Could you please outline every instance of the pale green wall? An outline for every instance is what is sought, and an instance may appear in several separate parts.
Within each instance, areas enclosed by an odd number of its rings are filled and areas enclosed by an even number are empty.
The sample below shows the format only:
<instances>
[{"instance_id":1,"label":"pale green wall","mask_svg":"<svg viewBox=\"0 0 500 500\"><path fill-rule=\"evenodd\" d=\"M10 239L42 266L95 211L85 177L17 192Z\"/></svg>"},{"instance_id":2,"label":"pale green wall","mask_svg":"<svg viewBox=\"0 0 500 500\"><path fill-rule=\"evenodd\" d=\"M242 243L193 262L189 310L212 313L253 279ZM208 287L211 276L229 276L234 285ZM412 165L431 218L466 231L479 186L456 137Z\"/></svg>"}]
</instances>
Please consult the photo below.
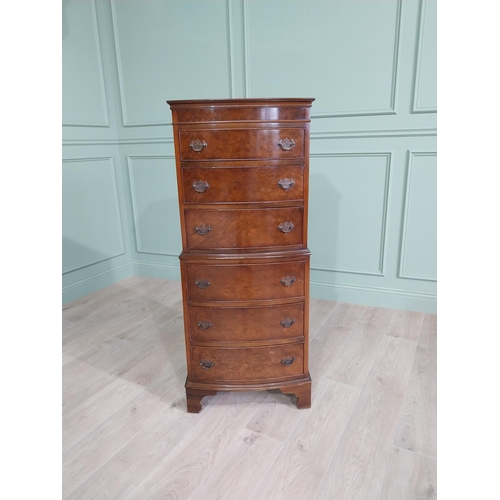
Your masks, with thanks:
<instances>
[{"instance_id":1,"label":"pale green wall","mask_svg":"<svg viewBox=\"0 0 500 500\"><path fill-rule=\"evenodd\" d=\"M301 0L63 0L63 295L66 302L135 273L177 280L180 237L170 112L166 99L245 97L316 97L312 110L309 245L312 251L311 294L316 297L422 311L436 311L436 0Z\"/></svg>"}]
</instances>

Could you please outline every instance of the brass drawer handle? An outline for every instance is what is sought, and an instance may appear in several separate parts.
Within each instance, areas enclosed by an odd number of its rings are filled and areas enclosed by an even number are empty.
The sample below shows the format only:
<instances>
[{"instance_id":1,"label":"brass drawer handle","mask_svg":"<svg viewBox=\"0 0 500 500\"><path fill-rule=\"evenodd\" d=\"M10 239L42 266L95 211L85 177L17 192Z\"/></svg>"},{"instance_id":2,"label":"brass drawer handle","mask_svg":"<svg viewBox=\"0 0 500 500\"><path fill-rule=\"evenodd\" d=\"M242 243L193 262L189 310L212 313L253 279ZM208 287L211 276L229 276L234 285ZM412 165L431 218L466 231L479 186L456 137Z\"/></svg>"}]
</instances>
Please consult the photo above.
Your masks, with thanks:
<instances>
[{"instance_id":1,"label":"brass drawer handle","mask_svg":"<svg viewBox=\"0 0 500 500\"><path fill-rule=\"evenodd\" d=\"M199 288L203 289L207 288L210 284L210 281L202 278L203 279L197 279L195 282L195 283Z\"/></svg>"},{"instance_id":2,"label":"brass drawer handle","mask_svg":"<svg viewBox=\"0 0 500 500\"><path fill-rule=\"evenodd\" d=\"M281 322L281 325L286 328L290 328L296 321L295 319L289 317L285 319L284 318Z\"/></svg>"},{"instance_id":3,"label":"brass drawer handle","mask_svg":"<svg viewBox=\"0 0 500 500\"><path fill-rule=\"evenodd\" d=\"M296 282L296 280L295 276L286 276L281 279L281 282L284 286L289 287L294 283Z\"/></svg>"},{"instance_id":4,"label":"brass drawer handle","mask_svg":"<svg viewBox=\"0 0 500 500\"><path fill-rule=\"evenodd\" d=\"M290 366L291 364L295 362L295 358L292 356L287 356L281 360L281 363L286 366Z\"/></svg>"},{"instance_id":5,"label":"brass drawer handle","mask_svg":"<svg viewBox=\"0 0 500 500\"><path fill-rule=\"evenodd\" d=\"M287 191L293 187L295 183L293 179L286 178L284 179L280 179L278 182L278 184L283 190Z\"/></svg>"},{"instance_id":6,"label":"brass drawer handle","mask_svg":"<svg viewBox=\"0 0 500 500\"><path fill-rule=\"evenodd\" d=\"M207 148L207 144L204 140L202 141L198 140L200 139L195 139L190 142L190 146L194 151L198 153L202 151L206 146Z\"/></svg>"},{"instance_id":7,"label":"brass drawer handle","mask_svg":"<svg viewBox=\"0 0 500 500\"><path fill-rule=\"evenodd\" d=\"M284 139L280 139L278 143L278 145L283 149L281 150L287 151L291 150L295 145L295 142L291 139L286 138Z\"/></svg>"},{"instance_id":8,"label":"brass drawer handle","mask_svg":"<svg viewBox=\"0 0 500 500\"><path fill-rule=\"evenodd\" d=\"M201 193L202 193L208 189L209 185L206 181L198 180L194 182L192 186L194 188L196 192Z\"/></svg>"},{"instance_id":9,"label":"brass drawer handle","mask_svg":"<svg viewBox=\"0 0 500 500\"><path fill-rule=\"evenodd\" d=\"M214 362L213 362L209 360L203 360L200 362L200 366L205 369L209 369L214 366Z\"/></svg>"},{"instance_id":10,"label":"brass drawer handle","mask_svg":"<svg viewBox=\"0 0 500 500\"><path fill-rule=\"evenodd\" d=\"M213 326L212 323L203 320L203 321L198 322L197 326L201 329L205 331L212 327Z\"/></svg>"},{"instance_id":11,"label":"brass drawer handle","mask_svg":"<svg viewBox=\"0 0 500 500\"><path fill-rule=\"evenodd\" d=\"M211 227L204 224L200 224L202 225L195 227L195 229L200 235L204 236L210 232L211 231Z\"/></svg>"},{"instance_id":12,"label":"brass drawer handle","mask_svg":"<svg viewBox=\"0 0 500 500\"><path fill-rule=\"evenodd\" d=\"M289 222L285 221L285 222L279 224L278 228L284 233L288 233L292 231L294 227L294 226L293 222Z\"/></svg>"}]
</instances>

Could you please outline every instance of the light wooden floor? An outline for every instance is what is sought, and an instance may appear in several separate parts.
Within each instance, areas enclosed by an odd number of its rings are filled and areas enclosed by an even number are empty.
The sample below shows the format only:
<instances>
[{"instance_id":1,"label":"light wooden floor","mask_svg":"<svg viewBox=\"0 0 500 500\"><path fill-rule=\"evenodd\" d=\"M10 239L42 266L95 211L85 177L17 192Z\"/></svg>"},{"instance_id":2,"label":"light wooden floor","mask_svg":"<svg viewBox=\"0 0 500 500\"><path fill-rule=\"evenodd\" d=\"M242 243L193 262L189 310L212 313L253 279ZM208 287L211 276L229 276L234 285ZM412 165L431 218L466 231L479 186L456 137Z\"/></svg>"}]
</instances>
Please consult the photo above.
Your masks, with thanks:
<instances>
[{"instance_id":1,"label":"light wooden floor","mask_svg":"<svg viewBox=\"0 0 500 500\"><path fill-rule=\"evenodd\" d=\"M66 305L63 309L63 498L68 499L134 499L321 500L332 499L379 500L436 499L436 315L432 315L318 300L311 301L311 324L310 363L313 386L312 409L297 410L290 396L276 392L222 393L206 398L201 414L186 414L184 390L186 371L179 283L135 276Z\"/></svg>"}]
</instances>

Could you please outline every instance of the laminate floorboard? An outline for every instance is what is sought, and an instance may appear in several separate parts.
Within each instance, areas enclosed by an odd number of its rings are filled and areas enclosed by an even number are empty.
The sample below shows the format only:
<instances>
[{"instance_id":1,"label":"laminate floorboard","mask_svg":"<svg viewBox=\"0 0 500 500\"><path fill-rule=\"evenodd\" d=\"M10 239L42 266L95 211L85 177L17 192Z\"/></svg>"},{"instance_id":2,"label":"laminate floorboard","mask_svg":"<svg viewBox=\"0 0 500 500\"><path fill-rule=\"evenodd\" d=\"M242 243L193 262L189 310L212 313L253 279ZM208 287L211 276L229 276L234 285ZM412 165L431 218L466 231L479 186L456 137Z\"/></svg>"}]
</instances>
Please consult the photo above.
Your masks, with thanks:
<instances>
[{"instance_id":1,"label":"laminate floorboard","mask_svg":"<svg viewBox=\"0 0 500 500\"><path fill-rule=\"evenodd\" d=\"M266 479L266 474L275 461L276 457L282 447L282 443L247 429L242 429L234 439L230 447L216 464L190 497L191 500L229 500L250 498L253 493Z\"/></svg>"},{"instance_id":2,"label":"laminate floorboard","mask_svg":"<svg viewBox=\"0 0 500 500\"><path fill-rule=\"evenodd\" d=\"M389 466L389 472L385 480L378 500L396 500L400 499L417 500L437 500L437 488L436 461L434 460L394 446L391 451Z\"/></svg>"},{"instance_id":3,"label":"laminate floorboard","mask_svg":"<svg viewBox=\"0 0 500 500\"><path fill-rule=\"evenodd\" d=\"M407 500L436 498L436 315L424 314L311 299L310 308L310 370L313 381L311 409L297 410L293 396L276 391L250 392L220 392L204 399L200 414L187 414L184 386L186 367L180 283L153 278L132 277L63 306L63 499L133 499L322 500Z\"/></svg>"},{"instance_id":4,"label":"laminate floorboard","mask_svg":"<svg viewBox=\"0 0 500 500\"><path fill-rule=\"evenodd\" d=\"M134 499L155 498L189 498L233 444L242 428L244 428L249 418L249 413L261 404L265 397L263 392L245 393L230 392L221 399L219 405L214 405L194 429L164 461L133 491L130 497Z\"/></svg>"},{"instance_id":5,"label":"laminate floorboard","mask_svg":"<svg viewBox=\"0 0 500 500\"><path fill-rule=\"evenodd\" d=\"M336 450L359 395L359 389L336 382L326 378L319 382L314 393L315 408L313 412L306 412L298 421L290 436L285 443L280 454L274 462L261 487L250 498L254 500L266 499L281 500L301 500L305 498L313 498L328 467L332 455Z\"/></svg>"},{"instance_id":6,"label":"laminate floorboard","mask_svg":"<svg viewBox=\"0 0 500 500\"><path fill-rule=\"evenodd\" d=\"M424 313L409 311L395 311L392 317L387 330L387 335L404 338L411 340L418 340L424 318Z\"/></svg>"},{"instance_id":7,"label":"laminate floorboard","mask_svg":"<svg viewBox=\"0 0 500 500\"><path fill-rule=\"evenodd\" d=\"M246 428L254 431L282 442L286 441L298 422L300 418L302 418L306 412L298 412L293 396L281 393L281 391L278 390L274 391L270 391L263 403L251 418ZM315 385L313 385L313 396L314 394Z\"/></svg>"},{"instance_id":8,"label":"laminate floorboard","mask_svg":"<svg viewBox=\"0 0 500 500\"><path fill-rule=\"evenodd\" d=\"M106 323L92 326L86 330L85 335L80 335L68 342L64 345L63 354L68 355L79 356L84 354L93 347L97 346L108 339L119 335L143 321L149 322L153 325L157 324L161 325L162 321L165 321L165 307L169 305L172 298L169 294L167 299L159 301L154 301L145 299L124 301L121 303L122 307L112 307L113 319Z\"/></svg>"},{"instance_id":9,"label":"laminate floorboard","mask_svg":"<svg viewBox=\"0 0 500 500\"><path fill-rule=\"evenodd\" d=\"M332 367L328 372L334 379L340 382L355 386L362 387L376 357L383 339L384 334L394 312L394 310L371 307L367 307L364 311L355 328L346 341L342 350L332 363Z\"/></svg>"},{"instance_id":10,"label":"laminate floorboard","mask_svg":"<svg viewBox=\"0 0 500 500\"><path fill-rule=\"evenodd\" d=\"M437 341L436 326L436 316L428 314L424 320L410 378L403 402L399 423L393 445L436 459L437 449L437 369L436 346Z\"/></svg>"},{"instance_id":11,"label":"laminate floorboard","mask_svg":"<svg viewBox=\"0 0 500 500\"><path fill-rule=\"evenodd\" d=\"M64 320L71 324L63 330L63 343L66 352L74 352L74 345L79 345L78 338L84 338L83 345L87 347L93 345L90 341L94 335L104 330L109 331L113 325L120 331L126 325L130 326L141 321L141 318L149 318L157 311L164 312L163 307L181 299L180 287L174 282L169 282L162 287L161 280L155 280L142 283L139 290L135 291L129 288L122 289L119 294L110 294L100 300L93 301L78 309L79 319L76 323Z\"/></svg>"},{"instance_id":12,"label":"laminate floorboard","mask_svg":"<svg viewBox=\"0 0 500 500\"><path fill-rule=\"evenodd\" d=\"M62 429L62 450L65 451L75 444L87 434L117 411L122 406L131 399L139 395L142 391L140 386L131 384L125 381L120 378L116 378L116 380L106 386L100 391L85 401L79 406L67 414L63 416Z\"/></svg>"},{"instance_id":13,"label":"laminate floorboard","mask_svg":"<svg viewBox=\"0 0 500 500\"><path fill-rule=\"evenodd\" d=\"M151 289L165 287L161 280L153 279L141 279L138 277L132 277L117 284L97 291L73 303L67 304L63 309L63 319L77 323L94 315L106 310L110 303L117 304L121 304L128 300L132 300L140 298L147 294ZM173 288L175 285L167 285L167 289Z\"/></svg>"},{"instance_id":14,"label":"laminate floorboard","mask_svg":"<svg viewBox=\"0 0 500 500\"><path fill-rule=\"evenodd\" d=\"M179 336L170 342L162 338L154 332L136 344L130 343L95 365L87 365L83 375L74 379L72 383L63 386L63 413L70 411L101 390L108 384L118 378L128 379L130 371L144 369L143 363L149 363L150 357L162 352L165 365L175 369L184 368L185 358L185 352L180 330Z\"/></svg>"},{"instance_id":15,"label":"laminate floorboard","mask_svg":"<svg viewBox=\"0 0 500 500\"><path fill-rule=\"evenodd\" d=\"M139 395L128 402L71 447L63 453L63 476L66 480L63 484L63 495L69 494L92 475L119 451L159 414L165 407L170 398L174 388L175 379L167 377L158 381L155 387L143 389Z\"/></svg>"},{"instance_id":16,"label":"laminate floorboard","mask_svg":"<svg viewBox=\"0 0 500 500\"><path fill-rule=\"evenodd\" d=\"M313 339L317 333L326 322L333 313L337 307L338 307L339 303L331 301L327 301L318 299L310 300L309 317L310 318L309 325L309 330L310 339Z\"/></svg>"},{"instance_id":17,"label":"laminate floorboard","mask_svg":"<svg viewBox=\"0 0 500 500\"><path fill-rule=\"evenodd\" d=\"M334 454L315 500L335 498L350 500L377 500L382 486L382 479L387 473L391 447L405 388L410 374L411 362L415 354L416 342L403 339L385 336L382 340L379 353L363 387L358 400L340 443Z\"/></svg>"},{"instance_id":18,"label":"laminate floorboard","mask_svg":"<svg viewBox=\"0 0 500 500\"><path fill-rule=\"evenodd\" d=\"M331 370L335 370L339 366L336 361L358 323L366 307L353 304L341 304L335 310L328 320L310 343L310 370L313 380L319 380Z\"/></svg>"},{"instance_id":19,"label":"laminate floorboard","mask_svg":"<svg viewBox=\"0 0 500 500\"><path fill-rule=\"evenodd\" d=\"M122 498L141 483L149 474L192 430L191 426L170 419L160 412L153 421L145 427L130 441L84 482L67 498L73 500L108 498Z\"/></svg>"}]
</instances>

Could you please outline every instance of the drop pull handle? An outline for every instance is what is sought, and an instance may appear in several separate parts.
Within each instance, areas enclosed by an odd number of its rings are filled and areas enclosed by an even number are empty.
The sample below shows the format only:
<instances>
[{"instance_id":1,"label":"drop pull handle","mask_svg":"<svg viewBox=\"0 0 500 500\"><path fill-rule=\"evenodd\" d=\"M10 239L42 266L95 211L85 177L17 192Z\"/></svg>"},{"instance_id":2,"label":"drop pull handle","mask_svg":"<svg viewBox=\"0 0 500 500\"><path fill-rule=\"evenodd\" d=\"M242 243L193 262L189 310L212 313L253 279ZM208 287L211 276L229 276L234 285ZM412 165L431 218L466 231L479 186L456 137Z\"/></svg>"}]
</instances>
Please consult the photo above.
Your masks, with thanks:
<instances>
[{"instance_id":1,"label":"drop pull handle","mask_svg":"<svg viewBox=\"0 0 500 500\"><path fill-rule=\"evenodd\" d=\"M202 320L203 321L198 322L197 325L199 328L205 331L212 327L213 326L211 322Z\"/></svg>"},{"instance_id":2,"label":"drop pull handle","mask_svg":"<svg viewBox=\"0 0 500 500\"><path fill-rule=\"evenodd\" d=\"M199 288L203 289L207 288L210 284L210 281L207 279L201 278L203 279L197 279L195 282L195 283Z\"/></svg>"},{"instance_id":3,"label":"drop pull handle","mask_svg":"<svg viewBox=\"0 0 500 500\"><path fill-rule=\"evenodd\" d=\"M289 328L297 321L293 318L288 317L282 320L281 321L281 325L286 328Z\"/></svg>"},{"instance_id":4,"label":"drop pull handle","mask_svg":"<svg viewBox=\"0 0 500 500\"><path fill-rule=\"evenodd\" d=\"M201 226L196 226L195 229L197 233L203 236L207 235L211 230L211 227L207 225L203 224L199 225Z\"/></svg>"},{"instance_id":5,"label":"drop pull handle","mask_svg":"<svg viewBox=\"0 0 500 500\"><path fill-rule=\"evenodd\" d=\"M200 139L195 139L190 142L190 146L194 151L198 153L202 151L206 146L207 148L207 144L204 140L202 141L198 140Z\"/></svg>"},{"instance_id":6,"label":"drop pull handle","mask_svg":"<svg viewBox=\"0 0 500 500\"><path fill-rule=\"evenodd\" d=\"M281 360L281 363L286 366L289 366L295 362L295 358L292 356L287 356Z\"/></svg>"},{"instance_id":7,"label":"drop pull handle","mask_svg":"<svg viewBox=\"0 0 500 500\"><path fill-rule=\"evenodd\" d=\"M286 276L281 279L281 282L284 286L289 287L295 283L296 281L296 280L295 276Z\"/></svg>"},{"instance_id":8,"label":"drop pull handle","mask_svg":"<svg viewBox=\"0 0 500 500\"><path fill-rule=\"evenodd\" d=\"M287 191L293 187L295 183L293 179L286 178L284 179L280 179L278 182L278 184L283 190Z\"/></svg>"},{"instance_id":9,"label":"drop pull handle","mask_svg":"<svg viewBox=\"0 0 500 500\"><path fill-rule=\"evenodd\" d=\"M279 224L278 229L279 229L284 233L288 233L292 231L294 227L294 226L293 222L290 222L286 221L284 222Z\"/></svg>"},{"instance_id":10,"label":"drop pull handle","mask_svg":"<svg viewBox=\"0 0 500 500\"><path fill-rule=\"evenodd\" d=\"M195 191L199 193L203 193L205 191L209 188L209 186L208 182L200 180L195 180L197 181L194 181L192 186L195 190Z\"/></svg>"},{"instance_id":11,"label":"drop pull handle","mask_svg":"<svg viewBox=\"0 0 500 500\"><path fill-rule=\"evenodd\" d=\"M278 145L283 149L281 150L287 151L291 150L295 145L295 143L293 139L290 139L286 138L284 139L280 139L278 143Z\"/></svg>"},{"instance_id":12,"label":"drop pull handle","mask_svg":"<svg viewBox=\"0 0 500 500\"><path fill-rule=\"evenodd\" d=\"M209 369L214 366L214 362L213 362L209 360L203 360L200 362L200 366L205 369Z\"/></svg>"}]
</instances>

